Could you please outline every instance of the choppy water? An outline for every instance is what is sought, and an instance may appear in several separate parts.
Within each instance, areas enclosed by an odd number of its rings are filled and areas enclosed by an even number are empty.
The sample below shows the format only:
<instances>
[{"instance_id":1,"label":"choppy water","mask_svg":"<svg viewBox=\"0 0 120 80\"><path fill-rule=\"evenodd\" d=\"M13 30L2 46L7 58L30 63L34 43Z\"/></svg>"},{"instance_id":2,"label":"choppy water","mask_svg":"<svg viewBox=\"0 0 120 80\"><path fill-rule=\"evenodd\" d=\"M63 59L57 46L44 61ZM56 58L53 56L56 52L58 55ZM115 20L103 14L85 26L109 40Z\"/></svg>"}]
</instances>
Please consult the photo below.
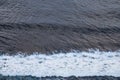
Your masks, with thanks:
<instances>
[{"instance_id":1,"label":"choppy water","mask_svg":"<svg viewBox=\"0 0 120 80\"><path fill-rule=\"evenodd\" d=\"M71 52L64 54L66 53L61 53L57 54L49 55L36 54L28 56L19 55L13 56L4 55L0 56L0 74L5 75L9 75L13 76L17 75L21 76L22 75L29 75L38 77L53 76L61 76L66 77L74 75L75 76L105 76L105 75L109 76L113 76L120 77L120 68L119 70L120 64L120 53L119 51L113 52L105 52L95 51L92 51L88 52Z\"/></svg>"}]
</instances>

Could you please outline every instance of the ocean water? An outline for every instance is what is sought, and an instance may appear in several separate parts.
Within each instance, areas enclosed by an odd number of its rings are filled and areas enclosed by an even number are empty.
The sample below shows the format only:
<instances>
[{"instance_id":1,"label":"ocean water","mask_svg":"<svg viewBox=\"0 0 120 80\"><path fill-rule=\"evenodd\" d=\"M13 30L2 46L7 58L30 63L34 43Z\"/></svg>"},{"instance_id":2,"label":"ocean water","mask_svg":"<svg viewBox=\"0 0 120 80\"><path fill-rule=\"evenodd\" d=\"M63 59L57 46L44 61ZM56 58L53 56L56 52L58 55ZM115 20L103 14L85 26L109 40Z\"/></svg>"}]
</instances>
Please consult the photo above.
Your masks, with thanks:
<instances>
[{"instance_id":1,"label":"ocean water","mask_svg":"<svg viewBox=\"0 0 120 80\"><path fill-rule=\"evenodd\" d=\"M0 74L4 75L17 76L15 75L21 76L25 76L29 75L38 77L53 76L61 76L65 77L72 76L111 76L120 77L120 53L119 51L109 52L105 52L97 50L91 50L93 51L85 52L81 52L77 51L66 53L62 53L50 55L45 55L36 53L36 52L32 55L27 56L21 55L20 54L12 56L6 55L1 55L0 58Z\"/></svg>"}]
</instances>

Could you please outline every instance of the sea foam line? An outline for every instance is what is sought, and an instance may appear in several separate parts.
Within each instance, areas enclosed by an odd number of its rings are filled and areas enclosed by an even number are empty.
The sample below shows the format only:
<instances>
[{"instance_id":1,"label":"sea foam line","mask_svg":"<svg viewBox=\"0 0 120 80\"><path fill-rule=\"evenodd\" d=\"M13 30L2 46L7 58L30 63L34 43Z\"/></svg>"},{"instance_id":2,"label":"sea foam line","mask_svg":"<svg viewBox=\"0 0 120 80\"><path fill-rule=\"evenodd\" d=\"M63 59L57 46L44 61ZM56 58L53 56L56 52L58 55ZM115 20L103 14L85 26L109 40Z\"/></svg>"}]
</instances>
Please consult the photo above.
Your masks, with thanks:
<instances>
[{"instance_id":1,"label":"sea foam line","mask_svg":"<svg viewBox=\"0 0 120 80\"><path fill-rule=\"evenodd\" d=\"M89 52L70 52L65 54L63 53L56 54L50 55L35 54L27 56L17 55L13 56L1 55L0 58L0 74L5 75L15 76L17 75L22 76L29 75L38 77L53 76L61 76L65 77L72 76L106 76L104 75L111 76L120 77L120 52L104 52L96 51L93 51Z\"/></svg>"}]
</instances>

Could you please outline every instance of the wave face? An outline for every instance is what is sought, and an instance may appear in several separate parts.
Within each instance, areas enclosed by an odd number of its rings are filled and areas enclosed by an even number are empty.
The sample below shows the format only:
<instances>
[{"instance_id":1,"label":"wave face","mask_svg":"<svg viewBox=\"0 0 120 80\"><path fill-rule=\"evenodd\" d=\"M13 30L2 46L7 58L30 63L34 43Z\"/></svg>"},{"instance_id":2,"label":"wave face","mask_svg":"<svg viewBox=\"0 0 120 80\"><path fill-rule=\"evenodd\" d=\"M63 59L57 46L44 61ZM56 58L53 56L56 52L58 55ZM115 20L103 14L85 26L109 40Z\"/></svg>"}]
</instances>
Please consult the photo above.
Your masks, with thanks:
<instances>
[{"instance_id":1,"label":"wave face","mask_svg":"<svg viewBox=\"0 0 120 80\"><path fill-rule=\"evenodd\" d=\"M95 51L91 51L89 52L77 52L63 53L55 54L51 55L47 55L37 54L26 56L20 55L12 56L4 55L0 56L0 74L4 75L17 76L15 75L21 76L25 76L29 75L38 77L55 76L69 77L70 76L111 76L120 77L120 68L119 70L120 62L120 52L105 52Z\"/></svg>"},{"instance_id":2,"label":"wave face","mask_svg":"<svg viewBox=\"0 0 120 80\"><path fill-rule=\"evenodd\" d=\"M54 0L56 1L48 0L0 0L0 51L10 52L14 52L15 53L20 51L23 52L29 52L31 53L36 52L40 52L44 53L48 52L52 52L56 50L58 51L62 50L63 51L70 51L70 49L78 50L82 50L84 51L88 49L92 49L96 48L100 50L108 51L110 50L114 51L116 50L120 50L120 0L66 0Z\"/></svg>"}]
</instances>

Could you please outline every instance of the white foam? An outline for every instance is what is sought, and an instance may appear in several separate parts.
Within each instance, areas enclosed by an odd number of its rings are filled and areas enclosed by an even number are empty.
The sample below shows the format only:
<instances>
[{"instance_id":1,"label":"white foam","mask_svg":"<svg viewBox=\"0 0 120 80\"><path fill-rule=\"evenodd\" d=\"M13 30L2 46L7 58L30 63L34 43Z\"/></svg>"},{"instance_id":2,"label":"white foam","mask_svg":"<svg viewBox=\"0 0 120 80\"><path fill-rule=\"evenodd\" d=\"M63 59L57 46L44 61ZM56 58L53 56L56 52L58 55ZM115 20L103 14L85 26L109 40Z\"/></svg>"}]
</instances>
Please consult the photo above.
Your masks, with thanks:
<instances>
[{"instance_id":1,"label":"white foam","mask_svg":"<svg viewBox=\"0 0 120 80\"><path fill-rule=\"evenodd\" d=\"M10 56L4 55L0 56L0 74L5 75L9 75L13 76L18 75L20 76L25 75L30 75L38 77L53 76L61 76L66 77L74 75L75 76L102 76L106 75L109 76L113 76L120 77L120 52L107 52L93 51L91 52L71 52L66 54L62 53L51 55L44 55L40 54L36 55L36 54L24 57L25 56L18 55L14 56Z\"/></svg>"}]
</instances>

